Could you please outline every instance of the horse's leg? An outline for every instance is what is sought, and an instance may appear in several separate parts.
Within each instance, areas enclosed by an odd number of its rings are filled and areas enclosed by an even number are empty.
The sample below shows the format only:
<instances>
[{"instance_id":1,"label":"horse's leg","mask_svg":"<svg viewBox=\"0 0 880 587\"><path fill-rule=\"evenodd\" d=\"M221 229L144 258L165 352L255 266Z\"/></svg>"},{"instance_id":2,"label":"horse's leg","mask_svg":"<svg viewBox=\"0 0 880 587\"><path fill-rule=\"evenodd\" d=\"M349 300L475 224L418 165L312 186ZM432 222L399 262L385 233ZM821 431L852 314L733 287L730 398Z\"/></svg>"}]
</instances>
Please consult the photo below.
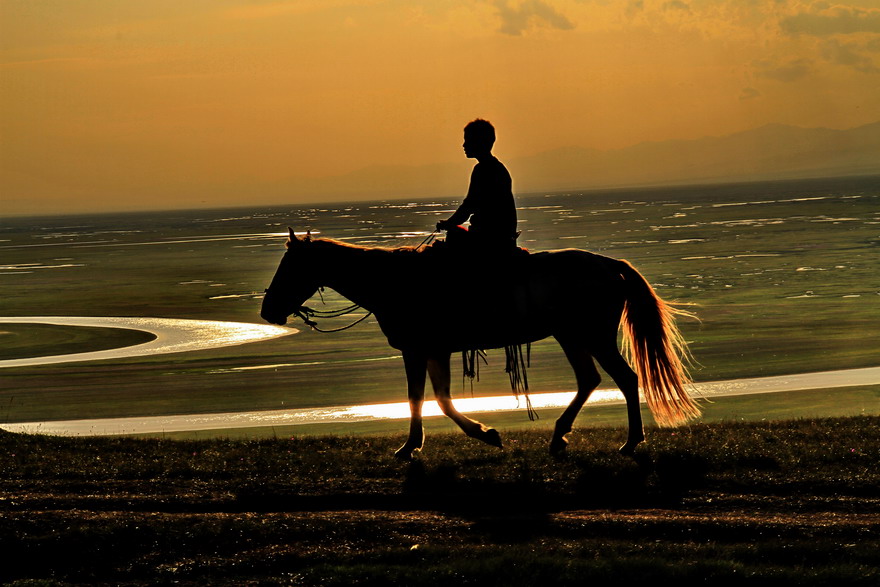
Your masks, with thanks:
<instances>
[{"instance_id":1,"label":"horse's leg","mask_svg":"<svg viewBox=\"0 0 880 587\"><path fill-rule=\"evenodd\" d=\"M590 353L584 345L578 345L571 341L557 339L574 371L577 384L577 392L575 397L556 422L550 445L550 452L555 455L561 453L566 449L568 442L566 435L571 432L576 417L592 392L599 384L601 380Z\"/></svg>"},{"instance_id":2,"label":"horse's leg","mask_svg":"<svg viewBox=\"0 0 880 587\"><path fill-rule=\"evenodd\" d=\"M612 339L610 343L604 345L599 349L594 349L593 354L601 366L613 379L625 398L628 418L628 437L626 443L619 449L622 454L629 456L634 454L636 446L645 440L642 422L638 391L638 377L620 353L616 345L616 341Z\"/></svg>"},{"instance_id":3,"label":"horse's leg","mask_svg":"<svg viewBox=\"0 0 880 587\"><path fill-rule=\"evenodd\" d=\"M453 405L450 390L451 379L450 368L450 352L428 358L427 368L438 404L444 414L454 421L467 435L497 447L502 447L500 435L495 429L486 426L479 422L467 417L458 411Z\"/></svg>"},{"instance_id":4,"label":"horse's leg","mask_svg":"<svg viewBox=\"0 0 880 587\"><path fill-rule=\"evenodd\" d=\"M404 460L411 460L415 452L421 451L424 440L424 433L422 425L422 407L424 400L424 391L426 379L426 370L427 360L422 354L404 351L403 356L407 380L408 392L411 414L409 437L403 446L395 452L395 457Z\"/></svg>"}]
</instances>

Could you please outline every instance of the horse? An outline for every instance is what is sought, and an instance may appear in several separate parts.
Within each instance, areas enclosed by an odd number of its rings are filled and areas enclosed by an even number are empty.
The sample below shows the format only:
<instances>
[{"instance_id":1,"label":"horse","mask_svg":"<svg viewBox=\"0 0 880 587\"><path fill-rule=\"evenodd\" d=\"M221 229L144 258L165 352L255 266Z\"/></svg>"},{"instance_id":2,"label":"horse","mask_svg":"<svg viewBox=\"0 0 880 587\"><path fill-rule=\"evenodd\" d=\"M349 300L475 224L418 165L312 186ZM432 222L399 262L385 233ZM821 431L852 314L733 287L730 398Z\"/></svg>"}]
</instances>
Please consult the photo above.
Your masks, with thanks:
<instances>
[{"instance_id":1,"label":"horse","mask_svg":"<svg viewBox=\"0 0 880 587\"><path fill-rule=\"evenodd\" d=\"M269 323L283 325L294 314L309 322L303 304L325 285L374 315L390 346L402 351L411 416L407 441L395 453L399 459L410 460L424 447L422 412L427 372L441 411L456 423L467 435L499 448L503 445L498 431L460 413L452 404L450 358L453 352L529 343L552 336L558 341L574 372L578 392L556 422L548 450L555 456L565 452L575 418L601 379L593 359L611 376L625 398L628 427L627 439L618 452L630 456L645 439L639 401L639 382L657 425L674 427L700 416L700 408L685 390L690 382L684 362L690 355L676 325L675 317L693 314L662 300L639 272L630 263L578 249L565 249L512 256L483 267L454 254L438 252L444 247L364 247L325 238L298 237L290 228L285 252L263 299L260 316ZM635 372L616 345L619 326L624 331L623 348L635 368ZM466 284L462 284L461 272L471 266Z\"/></svg>"}]
</instances>

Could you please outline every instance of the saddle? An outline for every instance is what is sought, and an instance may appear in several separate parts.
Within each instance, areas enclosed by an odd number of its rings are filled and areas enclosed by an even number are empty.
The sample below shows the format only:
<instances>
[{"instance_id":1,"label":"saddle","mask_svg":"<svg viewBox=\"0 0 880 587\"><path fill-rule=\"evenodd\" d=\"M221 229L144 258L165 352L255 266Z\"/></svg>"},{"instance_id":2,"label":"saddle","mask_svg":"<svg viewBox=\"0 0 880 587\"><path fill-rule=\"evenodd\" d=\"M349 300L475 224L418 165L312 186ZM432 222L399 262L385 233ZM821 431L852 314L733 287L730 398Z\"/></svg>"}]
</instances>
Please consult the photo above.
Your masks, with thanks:
<instances>
[{"instance_id":1,"label":"saddle","mask_svg":"<svg viewBox=\"0 0 880 587\"><path fill-rule=\"evenodd\" d=\"M486 245L474 239L458 239L450 233L451 238L437 241L421 250L423 257L442 276L460 274L463 269L466 275L464 284L457 287L439 287L440 293L436 301L446 314L445 328L452 329L440 334L439 338L446 339L446 345L462 352L463 375L472 381L479 378L480 362L486 363L485 348L505 348L505 370L509 375L512 392L516 395L524 394L530 420L537 417L528 399L529 388L526 370L530 362L530 346L527 328L529 316L528 267L531 257L527 249L516 246L515 238L510 241Z\"/></svg>"},{"instance_id":2,"label":"saddle","mask_svg":"<svg viewBox=\"0 0 880 587\"><path fill-rule=\"evenodd\" d=\"M419 252L435 262L445 260L453 262L459 262L463 260L473 263L478 262L504 269L512 269L521 261L530 254L528 250L516 245L516 239L520 235L519 231L512 239L490 239L474 236L473 233L462 229L461 231L450 231L445 239L437 239L432 244L420 248Z\"/></svg>"}]
</instances>

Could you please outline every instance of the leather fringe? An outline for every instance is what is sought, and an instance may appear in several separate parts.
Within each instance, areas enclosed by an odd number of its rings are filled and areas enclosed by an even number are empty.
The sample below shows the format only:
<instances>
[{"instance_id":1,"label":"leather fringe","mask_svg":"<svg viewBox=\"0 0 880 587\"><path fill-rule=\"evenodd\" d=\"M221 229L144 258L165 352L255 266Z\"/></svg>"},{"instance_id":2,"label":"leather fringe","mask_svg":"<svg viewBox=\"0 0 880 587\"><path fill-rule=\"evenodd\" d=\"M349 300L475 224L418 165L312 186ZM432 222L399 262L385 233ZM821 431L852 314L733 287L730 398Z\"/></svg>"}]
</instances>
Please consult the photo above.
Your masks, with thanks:
<instances>
[{"instance_id":1,"label":"leather fringe","mask_svg":"<svg viewBox=\"0 0 880 587\"><path fill-rule=\"evenodd\" d=\"M528 416L531 422L540 418L532 406L529 396L529 387L527 373L527 369L530 365L531 344L527 342L524 354L522 344L509 345L504 347L505 353L505 371L509 377L512 392L519 399L520 394L524 396ZM471 390L473 394L473 379L479 380L480 362L488 365L485 352L479 349L473 349L462 352L463 377L470 379Z\"/></svg>"}]
</instances>

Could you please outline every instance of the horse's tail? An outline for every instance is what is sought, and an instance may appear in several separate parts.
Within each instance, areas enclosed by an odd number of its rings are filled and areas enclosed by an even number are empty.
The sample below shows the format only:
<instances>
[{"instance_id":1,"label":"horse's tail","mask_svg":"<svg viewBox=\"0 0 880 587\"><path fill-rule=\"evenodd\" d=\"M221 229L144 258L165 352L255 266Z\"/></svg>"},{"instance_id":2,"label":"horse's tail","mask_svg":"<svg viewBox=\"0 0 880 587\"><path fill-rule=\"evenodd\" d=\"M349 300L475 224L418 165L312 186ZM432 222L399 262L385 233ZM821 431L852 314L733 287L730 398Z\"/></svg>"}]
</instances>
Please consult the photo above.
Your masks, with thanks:
<instances>
[{"instance_id":1,"label":"horse's tail","mask_svg":"<svg viewBox=\"0 0 880 587\"><path fill-rule=\"evenodd\" d=\"M631 364L635 367L648 405L657 423L661 426L675 426L700 416L700 408L688 394L685 388L690 382L686 367L683 363L689 356L687 345L675 323L676 316L695 317L692 313L675 307L661 299L641 274L629 262L621 260L619 270L625 282L626 299L621 324L624 334L623 346Z\"/></svg>"}]
</instances>

